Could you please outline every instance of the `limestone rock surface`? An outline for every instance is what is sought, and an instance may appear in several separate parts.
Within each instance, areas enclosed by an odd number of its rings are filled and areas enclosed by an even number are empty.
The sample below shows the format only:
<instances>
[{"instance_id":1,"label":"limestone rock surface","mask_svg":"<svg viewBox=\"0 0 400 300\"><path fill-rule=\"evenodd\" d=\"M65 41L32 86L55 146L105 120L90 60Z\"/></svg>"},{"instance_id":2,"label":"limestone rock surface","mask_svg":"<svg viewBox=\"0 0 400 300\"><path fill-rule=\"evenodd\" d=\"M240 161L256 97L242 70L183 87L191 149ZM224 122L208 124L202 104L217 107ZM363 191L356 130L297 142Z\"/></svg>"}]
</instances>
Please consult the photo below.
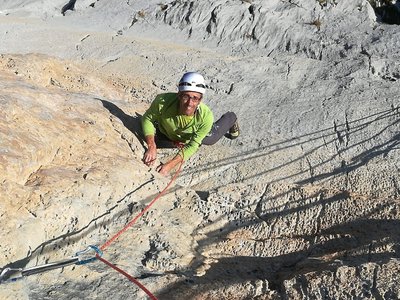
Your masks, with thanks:
<instances>
[{"instance_id":1,"label":"limestone rock surface","mask_svg":"<svg viewBox=\"0 0 400 300\"><path fill-rule=\"evenodd\" d=\"M400 102L399 25L382 24L368 1L260 1L101 1L76 0L73 9L60 13L67 1L14 0L0 3L0 180L1 184L0 203L0 268L25 268L70 257L89 245L102 245L138 214L170 181L141 162L145 147L140 136L140 117L157 93L176 90L176 82L184 71L196 70L204 74L209 86L204 100L217 118L229 109L238 115L242 136L232 141L224 138L214 146L204 147L185 164L177 180L164 196L136 223L104 250L104 257L135 277L160 299L399 299L400 260ZM0 285L0 299L146 299L144 292L100 261L81 266L71 266ZM176 154L175 150L162 149L157 162L162 162Z\"/></svg>"}]
</instances>

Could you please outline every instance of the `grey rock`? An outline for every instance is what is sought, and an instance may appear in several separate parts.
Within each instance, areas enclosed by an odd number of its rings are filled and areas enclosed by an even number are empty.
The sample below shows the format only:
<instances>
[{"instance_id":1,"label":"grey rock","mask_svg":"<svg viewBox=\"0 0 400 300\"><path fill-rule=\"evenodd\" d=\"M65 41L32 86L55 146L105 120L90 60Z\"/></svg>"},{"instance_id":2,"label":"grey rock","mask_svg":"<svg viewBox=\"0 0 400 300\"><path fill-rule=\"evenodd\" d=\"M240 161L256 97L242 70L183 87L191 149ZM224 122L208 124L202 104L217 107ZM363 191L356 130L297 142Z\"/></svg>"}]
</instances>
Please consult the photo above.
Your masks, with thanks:
<instances>
[{"instance_id":1,"label":"grey rock","mask_svg":"<svg viewBox=\"0 0 400 300\"><path fill-rule=\"evenodd\" d=\"M1 215L1 266L32 266L69 257L89 244L102 244L132 219L169 181L141 163L144 148L138 136L138 119L158 92L176 89L176 82L183 71L196 70L203 73L209 84L205 100L217 117L229 109L239 116L241 136L234 141L223 139L216 146L204 147L186 164L174 187L129 230L104 252L105 257L137 278L160 299L399 299L399 221L400 169L399 34L397 25L382 24L369 1L182 1L97 1L93 8L88 1L77 1L75 11L62 17L59 12L65 1L33 1L19 0L0 3L0 52L0 102L2 117L0 121ZM4 286L0 291L0 298L23 299L126 298L128 294L137 299L147 298L138 288L100 262L52 271ZM162 161L175 153L164 149L158 159Z\"/></svg>"}]
</instances>

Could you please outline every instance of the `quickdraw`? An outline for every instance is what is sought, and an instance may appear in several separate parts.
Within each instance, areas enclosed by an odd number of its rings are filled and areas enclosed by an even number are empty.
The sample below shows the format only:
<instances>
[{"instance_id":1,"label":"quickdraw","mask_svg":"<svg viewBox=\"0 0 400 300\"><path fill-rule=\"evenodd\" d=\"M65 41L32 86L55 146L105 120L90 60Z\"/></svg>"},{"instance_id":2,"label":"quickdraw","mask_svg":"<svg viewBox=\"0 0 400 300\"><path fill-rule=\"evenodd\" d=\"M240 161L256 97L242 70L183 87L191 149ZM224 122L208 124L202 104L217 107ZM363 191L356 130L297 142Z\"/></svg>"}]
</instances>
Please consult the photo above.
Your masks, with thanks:
<instances>
[{"instance_id":1,"label":"quickdraw","mask_svg":"<svg viewBox=\"0 0 400 300\"><path fill-rule=\"evenodd\" d=\"M96 246L90 245L85 249L76 253L73 257L55 262L53 262L42 265L35 266L27 268L8 268L3 269L0 275L0 283L13 282L28 276L56 269L75 264L80 265L86 264L92 262L102 255L102 251ZM88 255L93 249L94 254L88 257Z\"/></svg>"}]
</instances>

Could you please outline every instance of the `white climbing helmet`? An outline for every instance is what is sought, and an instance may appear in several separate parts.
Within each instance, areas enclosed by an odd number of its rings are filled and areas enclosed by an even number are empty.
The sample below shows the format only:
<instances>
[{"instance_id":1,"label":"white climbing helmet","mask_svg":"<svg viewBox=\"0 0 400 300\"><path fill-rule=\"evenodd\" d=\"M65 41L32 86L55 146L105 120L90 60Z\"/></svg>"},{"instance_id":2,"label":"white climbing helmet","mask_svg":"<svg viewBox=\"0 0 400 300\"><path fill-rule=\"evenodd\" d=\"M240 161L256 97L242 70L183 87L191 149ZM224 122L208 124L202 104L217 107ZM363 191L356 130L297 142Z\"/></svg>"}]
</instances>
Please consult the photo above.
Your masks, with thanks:
<instances>
[{"instance_id":1,"label":"white climbing helmet","mask_svg":"<svg viewBox=\"0 0 400 300\"><path fill-rule=\"evenodd\" d=\"M178 90L181 91L189 91L198 92L204 95L206 86L205 85L205 81L202 75L196 72L186 72L182 77L179 82L178 86Z\"/></svg>"}]
</instances>

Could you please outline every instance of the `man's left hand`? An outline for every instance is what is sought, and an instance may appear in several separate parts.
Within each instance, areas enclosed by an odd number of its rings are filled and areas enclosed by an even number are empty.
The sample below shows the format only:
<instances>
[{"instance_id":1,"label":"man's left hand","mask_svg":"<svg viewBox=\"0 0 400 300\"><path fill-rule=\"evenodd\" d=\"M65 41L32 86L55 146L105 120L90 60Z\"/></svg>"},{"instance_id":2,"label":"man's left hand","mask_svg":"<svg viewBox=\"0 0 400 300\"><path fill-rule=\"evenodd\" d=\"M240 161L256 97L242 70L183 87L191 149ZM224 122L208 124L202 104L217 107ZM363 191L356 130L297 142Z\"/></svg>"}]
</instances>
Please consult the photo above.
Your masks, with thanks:
<instances>
[{"instance_id":1,"label":"man's left hand","mask_svg":"<svg viewBox=\"0 0 400 300\"><path fill-rule=\"evenodd\" d=\"M170 171L173 168L169 165L171 164L166 163L168 164L163 164L159 165L156 169L160 174L164 176L168 175Z\"/></svg>"},{"instance_id":2,"label":"man's left hand","mask_svg":"<svg viewBox=\"0 0 400 300\"><path fill-rule=\"evenodd\" d=\"M171 170L176 166L181 163L182 163L183 159L179 154L172 159L166 163L164 164L159 165L156 170L162 175L164 176L168 175Z\"/></svg>"}]
</instances>

